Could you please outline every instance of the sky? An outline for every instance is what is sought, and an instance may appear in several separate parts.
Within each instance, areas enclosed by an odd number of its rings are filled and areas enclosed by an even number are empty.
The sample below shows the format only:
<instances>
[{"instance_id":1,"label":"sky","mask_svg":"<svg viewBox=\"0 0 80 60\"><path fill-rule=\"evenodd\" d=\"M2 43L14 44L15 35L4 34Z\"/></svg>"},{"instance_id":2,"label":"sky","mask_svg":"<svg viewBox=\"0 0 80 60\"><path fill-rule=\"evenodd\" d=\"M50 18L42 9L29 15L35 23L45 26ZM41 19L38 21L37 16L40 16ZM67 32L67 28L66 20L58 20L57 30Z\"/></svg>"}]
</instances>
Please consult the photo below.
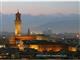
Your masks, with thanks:
<instances>
[{"instance_id":1,"label":"sky","mask_svg":"<svg viewBox=\"0 0 80 60\"><path fill-rule=\"evenodd\" d=\"M28 0L11 0L14 1L30 1ZM29 0L32 1L43 1L41 0ZM10 0L0 0L3 1L12 1ZM66 0L56 0L59 1L68 1ZM71 1L78 1L76 0L68 0ZM50 1L48 0L42 0L45 1ZM54 0L49 0L52 1L56 1Z\"/></svg>"},{"instance_id":2,"label":"sky","mask_svg":"<svg viewBox=\"0 0 80 60\"><path fill-rule=\"evenodd\" d=\"M19 10L21 10L19 11L23 14L37 15L42 15L40 14L45 15L54 14L59 13L66 14L70 13L68 14L73 13L78 13L79 12L78 7L79 9L79 4L78 3L80 2L3 2L2 1L1 6L0 10L1 8L0 12L6 14L16 13L18 9Z\"/></svg>"},{"instance_id":3,"label":"sky","mask_svg":"<svg viewBox=\"0 0 80 60\"><path fill-rule=\"evenodd\" d=\"M33 24L33 27L37 26L38 27L54 20L54 22L53 23L57 21L58 19L59 21L59 17L60 19L61 17L60 21L63 20L61 21L65 20L64 17L65 15L67 17L67 15L70 15L68 16L69 19L70 18L69 20L72 20L70 19L74 18L73 16L72 18L70 17L69 17L70 16L74 15L74 14L79 14L80 13L79 9L80 11L79 6L79 2L26 2L22 1L24 2L0 2L1 6L0 4L0 14L1 18L0 16L1 20L0 18L1 23L0 26L1 24L0 28L3 30L7 31L11 32L9 31L14 31L12 27L14 26L14 23L13 23L15 19L15 16L14 16L17 11L19 10L22 15L23 24L22 24L24 28L23 27L23 31L26 31L27 30L26 26L28 25L32 26ZM79 19L75 19L76 21L77 23ZM58 18L56 21L55 16L57 18L58 16ZM62 20L61 16L62 17L64 18ZM35 32L36 30L35 29L37 28L34 28ZM72 29L74 28L75 29L73 26ZM68 29L67 29L68 31L70 30ZM44 22L39 22L42 21ZM6 14L6 18L5 16ZM74 16L78 16L76 15ZM26 16L23 16L24 15ZM78 24L77 25L78 27Z\"/></svg>"}]
</instances>

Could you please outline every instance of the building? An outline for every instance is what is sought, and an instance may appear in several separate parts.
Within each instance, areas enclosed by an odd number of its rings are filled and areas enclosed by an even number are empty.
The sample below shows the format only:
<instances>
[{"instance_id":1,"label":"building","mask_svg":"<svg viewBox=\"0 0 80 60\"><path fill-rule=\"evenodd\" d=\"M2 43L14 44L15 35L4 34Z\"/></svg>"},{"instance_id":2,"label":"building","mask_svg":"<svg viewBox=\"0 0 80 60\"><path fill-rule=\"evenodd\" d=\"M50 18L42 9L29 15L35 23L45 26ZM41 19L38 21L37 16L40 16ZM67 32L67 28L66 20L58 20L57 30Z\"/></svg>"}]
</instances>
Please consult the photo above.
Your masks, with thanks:
<instances>
[{"instance_id":1,"label":"building","mask_svg":"<svg viewBox=\"0 0 80 60\"><path fill-rule=\"evenodd\" d=\"M16 36L20 36L21 34L21 13L20 15L19 10L16 14L15 25L15 34Z\"/></svg>"},{"instance_id":2,"label":"building","mask_svg":"<svg viewBox=\"0 0 80 60\"><path fill-rule=\"evenodd\" d=\"M26 36L21 35L21 23L22 25L21 20L21 13L20 15L19 10L16 14L15 25L15 40L18 40L16 39L21 40L36 40L34 39L39 40L47 40L47 37L42 35L36 35L38 34L34 35L31 35L30 29L28 27L28 31Z\"/></svg>"},{"instance_id":3,"label":"building","mask_svg":"<svg viewBox=\"0 0 80 60\"><path fill-rule=\"evenodd\" d=\"M15 16L16 16L15 19L14 23L15 21L15 34L16 35L11 35L9 39L9 44L12 46L10 47L15 47L16 45L16 43L15 36L20 36L21 34L21 14L18 12L20 11L18 11Z\"/></svg>"},{"instance_id":4,"label":"building","mask_svg":"<svg viewBox=\"0 0 80 60\"><path fill-rule=\"evenodd\" d=\"M48 51L52 50L56 52L59 51L64 48L67 48L67 45L58 43L56 42L57 43L47 41L45 40L36 40L28 41L30 40L26 41L23 41L25 46L25 48L30 48L35 49L39 51L43 51L47 50Z\"/></svg>"}]
</instances>

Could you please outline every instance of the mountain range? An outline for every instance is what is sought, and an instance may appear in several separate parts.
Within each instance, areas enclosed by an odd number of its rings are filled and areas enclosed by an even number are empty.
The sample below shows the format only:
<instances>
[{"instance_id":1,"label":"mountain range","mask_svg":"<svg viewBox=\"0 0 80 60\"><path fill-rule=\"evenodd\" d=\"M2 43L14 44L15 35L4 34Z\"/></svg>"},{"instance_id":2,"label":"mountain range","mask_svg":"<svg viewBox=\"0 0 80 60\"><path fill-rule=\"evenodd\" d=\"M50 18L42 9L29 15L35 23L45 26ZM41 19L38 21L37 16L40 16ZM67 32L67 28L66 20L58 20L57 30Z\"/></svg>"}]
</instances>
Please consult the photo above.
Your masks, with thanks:
<instances>
[{"instance_id":1,"label":"mountain range","mask_svg":"<svg viewBox=\"0 0 80 60\"><path fill-rule=\"evenodd\" d=\"M46 31L49 27L54 33L57 32L76 32L80 31L80 26L79 28L80 20L79 18L80 14L59 14L47 15L43 15L33 16L24 14L23 13L21 17L22 23L22 30L23 32L27 32L27 30L30 26L31 31L39 31L37 32L42 31ZM0 18L1 18L0 21L1 22L0 27L0 32L1 30L4 31L13 32L14 30L15 24L14 26L15 14L0 14ZM2 16L2 19L1 17Z\"/></svg>"}]
</instances>

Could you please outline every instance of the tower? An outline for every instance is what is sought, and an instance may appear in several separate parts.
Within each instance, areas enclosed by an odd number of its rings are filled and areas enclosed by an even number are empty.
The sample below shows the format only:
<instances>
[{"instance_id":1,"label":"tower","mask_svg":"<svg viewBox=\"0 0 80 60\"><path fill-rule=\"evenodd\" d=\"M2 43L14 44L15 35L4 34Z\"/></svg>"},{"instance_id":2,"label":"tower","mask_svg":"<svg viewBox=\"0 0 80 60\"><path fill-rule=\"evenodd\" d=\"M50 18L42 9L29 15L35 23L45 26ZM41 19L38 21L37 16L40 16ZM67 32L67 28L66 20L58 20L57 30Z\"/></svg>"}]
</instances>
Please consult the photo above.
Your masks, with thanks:
<instances>
[{"instance_id":1,"label":"tower","mask_svg":"<svg viewBox=\"0 0 80 60\"><path fill-rule=\"evenodd\" d=\"M16 14L15 25L15 34L16 36L20 36L21 34L21 13L20 15L19 10Z\"/></svg>"}]
</instances>

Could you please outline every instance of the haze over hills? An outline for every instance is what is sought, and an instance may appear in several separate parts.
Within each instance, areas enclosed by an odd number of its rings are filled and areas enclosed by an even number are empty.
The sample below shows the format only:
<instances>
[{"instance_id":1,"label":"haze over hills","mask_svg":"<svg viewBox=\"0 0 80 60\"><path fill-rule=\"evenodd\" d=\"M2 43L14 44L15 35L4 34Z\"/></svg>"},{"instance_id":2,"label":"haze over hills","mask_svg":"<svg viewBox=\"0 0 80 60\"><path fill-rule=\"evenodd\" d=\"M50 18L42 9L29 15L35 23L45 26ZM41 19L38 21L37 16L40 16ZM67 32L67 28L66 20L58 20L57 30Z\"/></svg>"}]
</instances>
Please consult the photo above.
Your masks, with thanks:
<instances>
[{"instance_id":1,"label":"haze over hills","mask_svg":"<svg viewBox=\"0 0 80 60\"><path fill-rule=\"evenodd\" d=\"M66 16L62 16L58 18L54 19L58 21L55 21L53 20L40 26L39 27L39 28L45 30L49 28L53 30L52 31L55 33L56 32L78 32L80 27L79 26L80 22L79 17L78 15L74 16L76 15L70 15ZM45 28L46 29L44 29L44 28Z\"/></svg>"},{"instance_id":2,"label":"haze over hills","mask_svg":"<svg viewBox=\"0 0 80 60\"><path fill-rule=\"evenodd\" d=\"M80 14L59 14L47 15L43 15L33 16L24 14L23 13L21 18L22 20L22 31L26 33L27 33L27 30L29 26L31 30L32 31L36 31L36 32L48 30L46 29L51 28L54 33L59 32L76 32L80 31L79 26L80 21L79 18ZM14 22L15 18L15 14L11 14L7 15L6 14L2 14L2 20L0 20L2 23L1 25L0 23L0 29L4 29L2 30L8 32L13 32L14 30L14 25L15 27Z\"/></svg>"}]
</instances>

